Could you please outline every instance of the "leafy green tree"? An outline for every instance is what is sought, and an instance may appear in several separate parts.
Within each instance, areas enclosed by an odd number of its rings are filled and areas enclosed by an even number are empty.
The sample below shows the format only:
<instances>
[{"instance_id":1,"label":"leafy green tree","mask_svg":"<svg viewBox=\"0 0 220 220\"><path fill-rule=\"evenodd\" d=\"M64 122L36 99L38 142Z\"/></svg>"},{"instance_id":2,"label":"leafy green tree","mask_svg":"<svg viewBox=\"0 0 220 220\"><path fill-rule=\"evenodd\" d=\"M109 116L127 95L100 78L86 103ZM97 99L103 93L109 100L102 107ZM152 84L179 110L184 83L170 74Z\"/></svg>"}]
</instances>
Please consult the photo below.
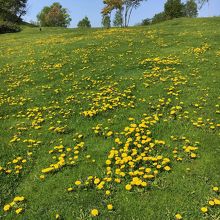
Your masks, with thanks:
<instances>
[{"instance_id":1,"label":"leafy green tree","mask_svg":"<svg viewBox=\"0 0 220 220\"><path fill-rule=\"evenodd\" d=\"M167 18L164 12L159 13L155 14L153 18L152 19L152 24L153 24L165 21L166 19L167 21Z\"/></svg>"},{"instance_id":2,"label":"leafy green tree","mask_svg":"<svg viewBox=\"0 0 220 220\"><path fill-rule=\"evenodd\" d=\"M122 13L123 11L123 26L126 27L128 26L130 21L131 15L134 10L135 9L139 7L143 1L148 1L146 0L103 0L103 2L105 5L105 6L102 10L102 14L106 15L111 13L112 11L116 9L117 10L121 10Z\"/></svg>"},{"instance_id":3,"label":"leafy green tree","mask_svg":"<svg viewBox=\"0 0 220 220\"><path fill-rule=\"evenodd\" d=\"M184 16L184 4L181 3L181 0L167 0L167 1L164 6L164 12L167 18L170 19L182 17Z\"/></svg>"},{"instance_id":4,"label":"leafy green tree","mask_svg":"<svg viewBox=\"0 0 220 220\"><path fill-rule=\"evenodd\" d=\"M41 26L58 27L66 27L70 25L71 19L67 9L62 7L62 6L60 3L56 2L50 6L44 7L41 12L37 15L37 18L41 25Z\"/></svg>"},{"instance_id":5,"label":"leafy green tree","mask_svg":"<svg viewBox=\"0 0 220 220\"><path fill-rule=\"evenodd\" d=\"M197 17L198 13L198 10L197 5L195 1L196 0L188 0L185 5L185 15L188 17Z\"/></svg>"},{"instance_id":6,"label":"leafy green tree","mask_svg":"<svg viewBox=\"0 0 220 220\"><path fill-rule=\"evenodd\" d=\"M122 10L118 9L115 14L114 21L113 20L113 25L116 27L123 27L123 17Z\"/></svg>"},{"instance_id":7,"label":"leafy green tree","mask_svg":"<svg viewBox=\"0 0 220 220\"><path fill-rule=\"evenodd\" d=\"M109 15L103 15L102 22L102 26L108 29L109 28L111 27L111 19Z\"/></svg>"},{"instance_id":8,"label":"leafy green tree","mask_svg":"<svg viewBox=\"0 0 220 220\"><path fill-rule=\"evenodd\" d=\"M22 16L26 14L27 10L27 0L0 0L0 18L5 21L15 22L19 22L22 21Z\"/></svg>"},{"instance_id":9,"label":"leafy green tree","mask_svg":"<svg viewBox=\"0 0 220 220\"><path fill-rule=\"evenodd\" d=\"M79 22L77 26L80 28L91 28L91 24L87 16L80 21Z\"/></svg>"}]
</instances>

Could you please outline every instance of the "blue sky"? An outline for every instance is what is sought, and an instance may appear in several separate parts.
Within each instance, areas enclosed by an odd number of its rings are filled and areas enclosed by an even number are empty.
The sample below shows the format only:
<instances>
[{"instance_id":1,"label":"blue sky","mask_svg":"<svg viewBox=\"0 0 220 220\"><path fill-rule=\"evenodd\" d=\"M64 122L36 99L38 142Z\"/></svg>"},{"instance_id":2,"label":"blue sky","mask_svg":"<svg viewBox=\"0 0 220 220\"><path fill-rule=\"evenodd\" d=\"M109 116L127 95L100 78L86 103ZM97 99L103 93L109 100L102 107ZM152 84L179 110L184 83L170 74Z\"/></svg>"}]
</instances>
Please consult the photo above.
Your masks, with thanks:
<instances>
[{"instance_id":1,"label":"blue sky","mask_svg":"<svg viewBox=\"0 0 220 220\"><path fill-rule=\"evenodd\" d=\"M102 0L29 0L28 5L29 9L27 14L23 19L29 22L31 20L36 21L36 16L39 12L45 6L51 5L54 1L60 2L63 7L68 8L70 14L72 19L71 26L69 27L76 27L79 20L86 16L88 16L90 20L93 27L99 27L101 23L101 17L100 12L103 6ZM148 0L141 5L138 9L134 11L131 20L131 25L136 24L145 18L151 18L156 13L163 11L163 7L166 0ZM220 16L220 0L210 0L209 6L207 3L200 11L199 14L200 17L216 16Z\"/></svg>"}]
</instances>

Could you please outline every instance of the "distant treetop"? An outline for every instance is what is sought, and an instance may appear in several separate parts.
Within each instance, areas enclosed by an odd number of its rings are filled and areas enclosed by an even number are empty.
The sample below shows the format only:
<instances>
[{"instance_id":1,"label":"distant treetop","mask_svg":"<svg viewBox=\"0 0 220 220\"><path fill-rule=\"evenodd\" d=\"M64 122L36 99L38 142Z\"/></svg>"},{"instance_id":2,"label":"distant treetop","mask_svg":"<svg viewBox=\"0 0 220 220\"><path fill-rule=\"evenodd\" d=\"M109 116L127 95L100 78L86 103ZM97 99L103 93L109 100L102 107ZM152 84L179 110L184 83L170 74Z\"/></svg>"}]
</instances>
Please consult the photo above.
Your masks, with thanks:
<instances>
[{"instance_id":1,"label":"distant treetop","mask_svg":"<svg viewBox=\"0 0 220 220\"><path fill-rule=\"evenodd\" d=\"M103 0L103 2L105 6L102 10L101 14L105 15L112 14L110 13L114 10L120 11L118 12L118 16L120 12L120 14L124 14L122 16L123 21L122 22L123 26L126 27L128 26L130 21L131 15L134 10L135 9L141 5L141 2L146 1L148 0Z\"/></svg>"},{"instance_id":2,"label":"distant treetop","mask_svg":"<svg viewBox=\"0 0 220 220\"><path fill-rule=\"evenodd\" d=\"M79 22L77 26L80 28L91 28L91 24L88 17L87 16L80 21Z\"/></svg>"},{"instance_id":3,"label":"distant treetop","mask_svg":"<svg viewBox=\"0 0 220 220\"><path fill-rule=\"evenodd\" d=\"M62 6L60 3L56 2L49 6L49 7L47 6L43 8L41 12L37 15L37 18L41 25L41 26L58 27L66 27L70 25L71 19L67 9L62 7Z\"/></svg>"}]
</instances>

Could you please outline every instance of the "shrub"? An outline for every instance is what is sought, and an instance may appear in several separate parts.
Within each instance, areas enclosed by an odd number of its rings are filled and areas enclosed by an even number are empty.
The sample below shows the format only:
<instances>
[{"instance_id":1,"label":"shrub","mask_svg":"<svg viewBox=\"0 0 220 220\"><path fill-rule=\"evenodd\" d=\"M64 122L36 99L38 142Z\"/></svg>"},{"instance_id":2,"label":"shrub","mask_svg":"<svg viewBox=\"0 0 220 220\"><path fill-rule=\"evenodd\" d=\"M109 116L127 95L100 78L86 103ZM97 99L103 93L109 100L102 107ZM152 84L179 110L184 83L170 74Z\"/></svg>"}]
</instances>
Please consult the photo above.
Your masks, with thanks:
<instances>
[{"instance_id":1,"label":"shrub","mask_svg":"<svg viewBox=\"0 0 220 220\"><path fill-rule=\"evenodd\" d=\"M166 19L167 21L167 18L164 12L160 12L162 13L155 14L153 18L152 17L152 22L153 24L165 21Z\"/></svg>"},{"instance_id":2,"label":"shrub","mask_svg":"<svg viewBox=\"0 0 220 220\"><path fill-rule=\"evenodd\" d=\"M18 25L8 22L0 22L0 34L7 33L13 33L21 31L21 29Z\"/></svg>"}]
</instances>

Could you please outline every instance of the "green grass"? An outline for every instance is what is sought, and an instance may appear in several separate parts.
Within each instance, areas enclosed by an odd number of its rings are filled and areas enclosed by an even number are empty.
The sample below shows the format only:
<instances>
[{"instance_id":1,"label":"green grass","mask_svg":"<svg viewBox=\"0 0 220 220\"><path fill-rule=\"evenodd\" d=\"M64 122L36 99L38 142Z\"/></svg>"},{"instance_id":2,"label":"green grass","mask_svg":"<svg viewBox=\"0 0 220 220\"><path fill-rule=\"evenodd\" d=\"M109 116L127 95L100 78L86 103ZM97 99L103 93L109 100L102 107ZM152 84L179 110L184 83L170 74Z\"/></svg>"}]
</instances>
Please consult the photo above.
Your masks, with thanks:
<instances>
[{"instance_id":1,"label":"green grass","mask_svg":"<svg viewBox=\"0 0 220 220\"><path fill-rule=\"evenodd\" d=\"M147 27L139 27L124 29L112 29L108 30L98 29L85 30L54 28L44 28L41 33L38 28L25 27L22 32L14 34L5 34L0 36L0 141L0 167L12 170L11 175L0 170L0 218L9 219L54 219L57 213L64 219L91 219L90 210L96 208L100 213L97 219L175 219L175 214L180 213L184 219L220 219L220 206L211 207L207 205L208 199L219 198L218 194L212 191L212 186L220 186L219 110L220 52L220 18L203 18L201 19L178 19ZM165 145L158 146L153 152L154 156L162 155L170 158L171 172L160 171L154 180L148 182L149 186L144 189L135 186L131 191L125 191L125 186L130 180L127 172L121 184L111 183L112 196L105 198L104 191L91 187L83 189L73 185L76 180L84 181L89 175L105 178L106 166L105 162L112 147L120 149L124 146L115 144L115 138L119 137L123 142L127 139L122 132L130 123L129 118L135 118L134 123L139 124L145 113L150 116L161 114L160 120L150 127L152 142L156 139L166 141ZM54 161L48 151L61 144L65 147L72 147L82 140L86 144L75 166L65 166L56 172L45 175L45 180L40 180L41 170L50 166ZM90 108L93 103L91 97L99 97L101 87L107 89L108 85L113 89L105 94L108 99L111 94L117 98L132 85L131 94L121 97L127 107L118 106L112 110L102 111L92 117L85 117L82 113ZM180 153L184 161L180 162L174 159L172 151L177 147L179 152L186 143L182 141L174 141L171 136L186 137L194 147L194 142L199 142L199 148L196 152L197 156L194 160L188 154ZM14 196L24 196L26 200L18 205L24 208L24 212L18 216L13 209L8 212L3 212L3 207L13 201ZM161 59L169 57L180 59L180 64L171 65L172 69L163 73L169 64L162 65L155 61L141 65L141 60L157 58ZM9 162L19 156L27 160L19 174L15 174ZM95 134L92 128L97 126L98 123L114 132L113 137ZM170 104L164 107L158 104L158 100L171 98ZM181 106L182 110L170 115L171 107ZM172 86L179 96L168 94L167 89ZM23 140L41 141L34 147ZM199 209L204 206L209 207L208 213L204 215ZM49 128L64 127L64 132L55 132ZM114 211L108 211L106 207L109 202L114 206ZM203 118L202 127L197 127L198 118ZM152 73L161 74L161 79L154 76L146 78ZM44 121L33 125L33 121L43 117ZM67 192L67 188L74 186L74 192ZM127 106L130 101L134 101L134 107ZM16 134L19 140L10 142ZM142 161L138 166L149 166ZM158 73L152 67L161 67ZM77 133L82 134L82 138L78 140ZM91 159L87 159L85 155L91 155ZM173 84L176 76L177 84ZM32 156L27 155L31 152Z\"/></svg>"}]
</instances>

